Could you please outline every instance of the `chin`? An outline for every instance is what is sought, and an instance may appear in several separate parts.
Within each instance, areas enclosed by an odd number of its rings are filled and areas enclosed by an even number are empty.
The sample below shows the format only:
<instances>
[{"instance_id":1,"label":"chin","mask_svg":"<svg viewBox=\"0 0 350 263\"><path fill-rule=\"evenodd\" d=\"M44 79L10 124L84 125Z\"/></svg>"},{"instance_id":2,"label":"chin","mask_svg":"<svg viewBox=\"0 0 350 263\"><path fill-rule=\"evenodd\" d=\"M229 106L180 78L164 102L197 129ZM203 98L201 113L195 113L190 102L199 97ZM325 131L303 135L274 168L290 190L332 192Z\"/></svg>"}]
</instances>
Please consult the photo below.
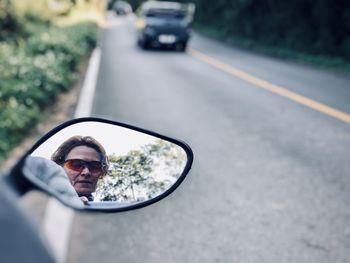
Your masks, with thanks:
<instances>
[{"instance_id":1,"label":"chin","mask_svg":"<svg viewBox=\"0 0 350 263\"><path fill-rule=\"evenodd\" d=\"M93 191L91 190L76 190L79 195L88 195L92 194Z\"/></svg>"}]
</instances>

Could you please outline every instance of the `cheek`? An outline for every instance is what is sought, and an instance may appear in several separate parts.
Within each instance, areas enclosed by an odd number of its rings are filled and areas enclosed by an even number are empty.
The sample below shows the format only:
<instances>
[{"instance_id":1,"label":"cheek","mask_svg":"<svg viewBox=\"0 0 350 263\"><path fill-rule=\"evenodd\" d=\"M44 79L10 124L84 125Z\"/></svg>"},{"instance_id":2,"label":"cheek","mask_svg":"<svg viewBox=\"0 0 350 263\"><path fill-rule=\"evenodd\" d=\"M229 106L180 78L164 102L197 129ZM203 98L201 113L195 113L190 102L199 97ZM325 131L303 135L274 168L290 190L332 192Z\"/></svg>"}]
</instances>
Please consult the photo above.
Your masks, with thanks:
<instances>
[{"instance_id":1,"label":"cheek","mask_svg":"<svg viewBox=\"0 0 350 263\"><path fill-rule=\"evenodd\" d=\"M79 174L78 172L70 171L72 170L65 169L66 172L69 178L69 179L71 182L75 181Z\"/></svg>"},{"instance_id":2,"label":"cheek","mask_svg":"<svg viewBox=\"0 0 350 263\"><path fill-rule=\"evenodd\" d=\"M102 178L100 176L98 177L94 177L93 182L93 188L96 189L98 181Z\"/></svg>"},{"instance_id":3,"label":"cheek","mask_svg":"<svg viewBox=\"0 0 350 263\"><path fill-rule=\"evenodd\" d=\"M98 177L93 179L94 185L97 185L98 180L100 179Z\"/></svg>"}]
</instances>

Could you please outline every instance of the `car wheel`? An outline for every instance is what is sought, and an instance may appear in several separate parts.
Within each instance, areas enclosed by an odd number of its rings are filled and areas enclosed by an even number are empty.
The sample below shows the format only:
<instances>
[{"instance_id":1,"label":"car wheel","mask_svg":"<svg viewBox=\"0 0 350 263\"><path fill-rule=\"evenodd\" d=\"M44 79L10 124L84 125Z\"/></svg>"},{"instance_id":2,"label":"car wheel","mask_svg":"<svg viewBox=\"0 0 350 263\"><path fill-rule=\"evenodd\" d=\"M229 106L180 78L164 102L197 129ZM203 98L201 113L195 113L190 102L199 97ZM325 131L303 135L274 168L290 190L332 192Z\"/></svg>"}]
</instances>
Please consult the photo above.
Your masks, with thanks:
<instances>
[{"instance_id":1,"label":"car wheel","mask_svg":"<svg viewBox=\"0 0 350 263\"><path fill-rule=\"evenodd\" d=\"M180 51L185 52L187 47L187 42L180 42L182 43L177 43L175 46L175 50L176 50Z\"/></svg>"},{"instance_id":2,"label":"car wheel","mask_svg":"<svg viewBox=\"0 0 350 263\"><path fill-rule=\"evenodd\" d=\"M139 40L138 43L139 47L143 49L147 49L149 46L148 42L145 40Z\"/></svg>"}]
</instances>

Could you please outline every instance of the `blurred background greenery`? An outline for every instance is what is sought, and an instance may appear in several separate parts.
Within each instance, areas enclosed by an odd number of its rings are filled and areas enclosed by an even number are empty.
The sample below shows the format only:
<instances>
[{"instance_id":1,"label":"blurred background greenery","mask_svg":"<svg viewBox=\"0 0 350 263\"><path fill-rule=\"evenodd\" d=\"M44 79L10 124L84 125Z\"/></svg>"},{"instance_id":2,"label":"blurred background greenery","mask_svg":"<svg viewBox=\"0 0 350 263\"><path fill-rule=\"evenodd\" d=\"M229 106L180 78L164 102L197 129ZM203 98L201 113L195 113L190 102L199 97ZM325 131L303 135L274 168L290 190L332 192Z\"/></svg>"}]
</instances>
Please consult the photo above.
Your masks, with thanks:
<instances>
[{"instance_id":1,"label":"blurred background greenery","mask_svg":"<svg viewBox=\"0 0 350 263\"><path fill-rule=\"evenodd\" d=\"M350 2L346 0L298 0L290 1L268 0L264 1L256 0L191 0L180 0L180 2L194 2L196 7L195 27L202 32L240 46L285 58L291 58L324 66L341 69L346 66L346 71L350 73Z\"/></svg>"},{"instance_id":2,"label":"blurred background greenery","mask_svg":"<svg viewBox=\"0 0 350 263\"><path fill-rule=\"evenodd\" d=\"M23 139L41 118L41 111L55 100L58 94L71 88L78 75L77 74L79 68L86 59L91 51L96 45L97 41L98 25L103 23L106 2L98 0L38 0L34 1L26 0L0 0L0 164L4 161L10 150Z\"/></svg>"}]
</instances>

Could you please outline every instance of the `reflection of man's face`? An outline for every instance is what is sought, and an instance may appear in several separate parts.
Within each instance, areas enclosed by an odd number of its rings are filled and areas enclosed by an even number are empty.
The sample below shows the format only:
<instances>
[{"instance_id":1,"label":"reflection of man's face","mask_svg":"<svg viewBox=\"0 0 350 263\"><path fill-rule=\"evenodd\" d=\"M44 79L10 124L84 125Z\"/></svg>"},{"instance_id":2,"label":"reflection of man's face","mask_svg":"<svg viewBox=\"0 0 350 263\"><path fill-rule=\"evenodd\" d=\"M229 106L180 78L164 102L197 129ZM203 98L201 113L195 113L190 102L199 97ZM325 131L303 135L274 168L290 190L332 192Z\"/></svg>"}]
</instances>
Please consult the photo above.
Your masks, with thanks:
<instances>
[{"instance_id":1,"label":"reflection of man's face","mask_svg":"<svg viewBox=\"0 0 350 263\"><path fill-rule=\"evenodd\" d=\"M67 173L71 183L75 189L78 194L83 195L88 195L95 191L98 179L102 176L102 166L100 161L100 157L97 151L91 147L83 146L77 146L71 150L67 156L65 161L64 168Z\"/></svg>"}]
</instances>

